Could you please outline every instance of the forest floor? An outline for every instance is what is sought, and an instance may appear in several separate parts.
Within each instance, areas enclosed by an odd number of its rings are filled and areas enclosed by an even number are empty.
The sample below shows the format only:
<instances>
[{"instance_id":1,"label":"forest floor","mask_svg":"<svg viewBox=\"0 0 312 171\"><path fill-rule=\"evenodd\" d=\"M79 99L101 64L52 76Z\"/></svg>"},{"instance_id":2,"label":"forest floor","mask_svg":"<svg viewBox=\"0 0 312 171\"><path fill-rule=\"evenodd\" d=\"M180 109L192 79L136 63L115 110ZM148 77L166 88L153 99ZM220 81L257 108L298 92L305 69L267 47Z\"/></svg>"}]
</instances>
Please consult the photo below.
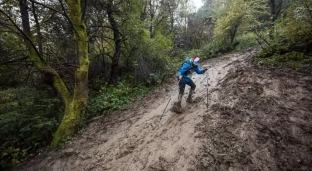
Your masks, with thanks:
<instances>
[{"instance_id":1,"label":"forest floor","mask_svg":"<svg viewBox=\"0 0 312 171\"><path fill-rule=\"evenodd\" d=\"M186 103L187 92L183 97L182 105L184 109L183 114L176 114L170 111L170 107L177 100L178 91L176 87L177 82L174 77L165 85L151 92L144 98L128 106L112 115L102 117L89 122L84 132L67 143L63 149L54 150L44 153L25 163L12 169L13 170L34 171L66 171L70 170L81 171L136 171L140 170L147 171L255 171L299 170L304 171L312 170L312 76L287 69L273 69L255 65L253 61L254 56L258 51L254 47L243 52L232 53L204 61L202 65L207 64L211 66L207 74L201 75L192 74L193 80L197 86L194 97L196 103L190 104ZM206 83L208 76L210 81L207 109L207 90ZM163 111L170 102L165 112Z\"/></svg>"}]
</instances>

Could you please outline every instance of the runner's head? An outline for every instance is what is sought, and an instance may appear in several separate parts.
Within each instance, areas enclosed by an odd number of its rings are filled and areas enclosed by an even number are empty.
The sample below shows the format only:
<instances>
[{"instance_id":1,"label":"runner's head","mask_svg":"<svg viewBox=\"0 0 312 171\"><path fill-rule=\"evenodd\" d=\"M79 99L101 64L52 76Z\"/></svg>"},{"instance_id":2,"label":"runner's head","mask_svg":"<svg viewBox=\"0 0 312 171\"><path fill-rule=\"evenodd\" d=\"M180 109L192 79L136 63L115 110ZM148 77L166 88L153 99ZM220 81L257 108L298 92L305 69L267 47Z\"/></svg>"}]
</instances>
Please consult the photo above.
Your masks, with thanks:
<instances>
[{"instance_id":1,"label":"runner's head","mask_svg":"<svg viewBox=\"0 0 312 171\"><path fill-rule=\"evenodd\" d=\"M192 63L197 66L199 66L199 64L201 61L201 60L198 56L194 56L192 60Z\"/></svg>"}]
</instances>

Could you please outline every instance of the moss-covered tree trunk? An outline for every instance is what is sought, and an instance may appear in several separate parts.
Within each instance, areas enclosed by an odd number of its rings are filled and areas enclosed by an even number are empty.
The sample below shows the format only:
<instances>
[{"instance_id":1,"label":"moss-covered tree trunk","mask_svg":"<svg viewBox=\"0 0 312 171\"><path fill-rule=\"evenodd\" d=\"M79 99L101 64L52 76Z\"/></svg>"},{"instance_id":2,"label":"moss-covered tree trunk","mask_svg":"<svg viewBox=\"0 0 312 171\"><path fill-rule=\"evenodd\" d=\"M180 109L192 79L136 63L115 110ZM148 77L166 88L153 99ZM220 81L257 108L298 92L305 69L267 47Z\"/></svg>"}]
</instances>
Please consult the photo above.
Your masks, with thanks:
<instances>
[{"instance_id":1,"label":"moss-covered tree trunk","mask_svg":"<svg viewBox=\"0 0 312 171\"><path fill-rule=\"evenodd\" d=\"M80 125L84 116L88 98L88 72L89 66L88 49L88 45L87 43L88 39L86 31L86 27L82 19L82 14L81 9L80 0L66 0L69 10L69 16L71 20L73 26L74 32L74 39L77 45L78 51L79 66L76 68L75 75L75 84L74 93L72 98L67 100L64 116L56 132L53 140L51 144L51 148L57 147L62 140L63 139L72 136Z\"/></svg>"},{"instance_id":2,"label":"moss-covered tree trunk","mask_svg":"<svg viewBox=\"0 0 312 171\"><path fill-rule=\"evenodd\" d=\"M22 21L23 31L19 30L22 34L25 41L25 43L29 53L29 59L33 62L34 66L38 68L43 75L48 79L52 80L54 88L57 90L62 97L65 104L68 103L69 100L71 96L67 88L57 72L47 64L41 56L41 54L36 48L32 40L33 40L33 36L31 32L29 18L27 2L27 0L20 0L19 2ZM14 22L11 19L12 23Z\"/></svg>"},{"instance_id":3,"label":"moss-covered tree trunk","mask_svg":"<svg viewBox=\"0 0 312 171\"><path fill-rule=\"evenodd\" d=\"M33 37L30 29L30 25L28 11L27 0L19 0L23 27L22 33L26 43L27 48L29 52L29 58L33 63L40 71L40 72L53 81L53 85L58 92L61 96L64 102L65 106L64 116L56 132L53 140L51 144L51 148L57 147L63 139L73 135L81 123L84 115L87 103L88 97L88 88L87 84L88 80L88 71L89 67L88 50L86 27L81 19L81 15L80 0L68 0L66 1L69 8L69 15L72 25L74 29L74 39L76 42L78 51L79 65L76 69L75 74L75 86L73 94L70 93L62 80L57 72L46 63L37 49L33 42Z\"/></svg>"}]
</instances>

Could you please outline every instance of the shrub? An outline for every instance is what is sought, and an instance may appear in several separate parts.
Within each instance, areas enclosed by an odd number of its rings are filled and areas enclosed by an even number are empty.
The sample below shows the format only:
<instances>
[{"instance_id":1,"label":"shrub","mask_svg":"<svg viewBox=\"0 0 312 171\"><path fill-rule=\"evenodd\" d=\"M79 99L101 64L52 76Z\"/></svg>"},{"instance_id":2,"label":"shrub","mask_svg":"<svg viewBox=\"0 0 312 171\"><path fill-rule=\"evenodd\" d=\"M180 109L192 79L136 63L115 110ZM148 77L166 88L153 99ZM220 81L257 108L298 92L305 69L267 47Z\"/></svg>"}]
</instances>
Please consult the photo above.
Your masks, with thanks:
<instances>
[{"instance_id":1,"label":"shrub","mask_svg":"<svg viewBox=\"0 0 312 171\"><path fill-rule=\"evenodd\" d=\"M240 50L247 49L245 48L251 47L258 44L257 39L256 40L257 36L254 34L249 32L249 33L238 35L240 36L237 36L235 45L234 49L239 51Z\"/></svg>"},{"instance_id":2,"label":"shrub","mask_svg":"<svg viewBox=\"0 0 312 171\"><path fill-rule=\"evenodd\" d=\"M275 67L289 67L298 70L307 69L312 67L312 56L305 55L304 53L294 52L288 52L290 53L280 54L276 54L272 56L269 58L257 58L257 60L258 64L263 65L267 65Z\"/></svg>"},{"instance_id":3,"label":"shrub","mask_svg":"<svg viewBox=\"0 0 312 171\"><path fill-rule=\"evenodd\" d=\"M48 97L46 92L40 92L34 89L26 88L20 88L18 89L10 89L0 92L0 138L1 164L0 168L6 168L18 163L33 155L49 144L52 138L52 134L56 130L60 116L59 108L60 104L59 99Z\"/></svg>"},{"instance_id":4,"label":"shrub","mask_svg":"<svg viewBox=\"0 0 312 171\"><path fill-rule=\"evenodd\" d=\"M147 93L148 89L148 88L142 85L138 85L134 86L130 84L131 83L125 81L121 81L117 86L118 87L107 86L109 87L103 87L99 92L95 92L91 93L91 95L89 99L87 108L86 119L89 119L96 116L105 114L109 114L123 107L123 105L127 104L137 99L141 98Z\"/></svg>"}]
</instances>

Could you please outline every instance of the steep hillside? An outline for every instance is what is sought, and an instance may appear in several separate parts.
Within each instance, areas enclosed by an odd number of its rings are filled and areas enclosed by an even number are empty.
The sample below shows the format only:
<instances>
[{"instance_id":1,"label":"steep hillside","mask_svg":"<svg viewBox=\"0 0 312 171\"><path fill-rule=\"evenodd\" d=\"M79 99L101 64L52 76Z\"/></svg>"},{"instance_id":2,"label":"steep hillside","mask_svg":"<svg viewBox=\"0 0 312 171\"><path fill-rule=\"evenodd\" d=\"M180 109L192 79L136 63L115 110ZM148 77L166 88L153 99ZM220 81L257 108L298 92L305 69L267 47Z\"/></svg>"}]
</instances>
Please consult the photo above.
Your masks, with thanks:
<instances>
[{"instance_id":1,"label":"steep hillside","mask_svg":"<svg viewBox=\"0 0 312 171\"><path fill-rule=\"evenodd\" d=\"M195 104L189 104L185 103L187 95L185 94L182 103L184 110L183 114L176 114L170 111L170 107L177 98L177 81L173 77L170 83L152 92L142 100L128 106L113 115L102 117L90 122L84 133L71 140L63 149L42 154L31 161L12 170L46 170L53 171L68 170L83 171L88 170L93 171L100 170L123 171L127 170L134 171L138 170L155 171L185 171L210 170L217 171L224 170L228 171L249 170L312 170L312 76L284 69L275 70L253 65L253 56L257 53L257 49L250 49L244 52L230 54L203 62L211 66L206 75L193 75L194 82L197 86L195 93ZM210 84L207 109L207 90L206 83L208 76Z\"/></svg>"}]
</instances>

